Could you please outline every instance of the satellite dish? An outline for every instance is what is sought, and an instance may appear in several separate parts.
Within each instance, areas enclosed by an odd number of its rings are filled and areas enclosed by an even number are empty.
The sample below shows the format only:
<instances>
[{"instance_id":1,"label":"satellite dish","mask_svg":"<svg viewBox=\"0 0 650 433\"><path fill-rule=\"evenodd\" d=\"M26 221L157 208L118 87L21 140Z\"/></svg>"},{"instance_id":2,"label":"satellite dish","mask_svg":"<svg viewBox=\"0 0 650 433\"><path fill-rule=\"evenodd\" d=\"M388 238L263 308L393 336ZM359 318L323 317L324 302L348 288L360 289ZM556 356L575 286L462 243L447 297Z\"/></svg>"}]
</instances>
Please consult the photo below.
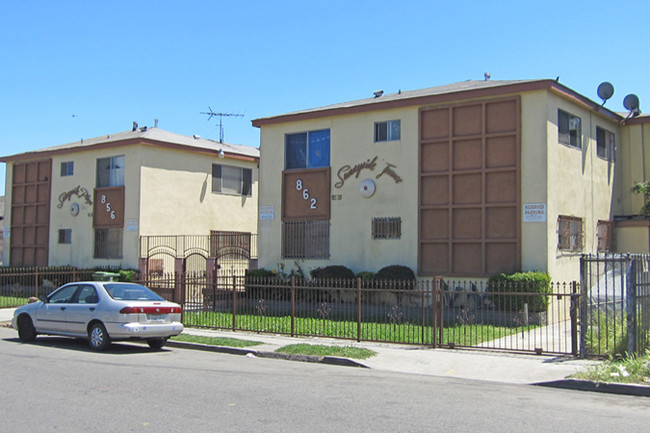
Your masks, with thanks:
<instances>
[{"instance_id":1,"label":"satellite dish","mask_svg":"<svg viewBox=\"0 0 650 433\"><path fill-rule=\"evenodd\" d=\"M639 109L640 101L639 103L639 98L634 94L629 94L623 99L623 104L626 109L630 111L635 111Z\"/></svg>"},{"instance_id":2,"label":"satellite dish","mask_svg":"<svg viewBox=\"0 0 650 433\"><path fill-rule=\"evenodd\" d=\"M614 93L614 88L612 84L608 82L604 82L599 85L597 90L598 96L602 99L604 104L608 99L610 99Z\"/></svg>"}]
</instances>

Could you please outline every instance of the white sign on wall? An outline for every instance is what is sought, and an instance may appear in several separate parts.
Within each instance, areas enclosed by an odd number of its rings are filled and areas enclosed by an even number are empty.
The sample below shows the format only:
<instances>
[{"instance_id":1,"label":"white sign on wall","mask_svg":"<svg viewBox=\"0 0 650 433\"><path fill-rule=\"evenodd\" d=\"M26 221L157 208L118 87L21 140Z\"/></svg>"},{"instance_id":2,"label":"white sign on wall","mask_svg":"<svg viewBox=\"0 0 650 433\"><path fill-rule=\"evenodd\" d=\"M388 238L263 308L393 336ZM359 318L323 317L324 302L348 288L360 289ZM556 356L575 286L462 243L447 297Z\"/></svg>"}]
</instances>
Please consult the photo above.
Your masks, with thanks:
<instances>
[{"instance_id":1,"label":"white sign on wall","mask_svg":"<svg viewBox=\"0 0 650 433\"><path fill-rule=\"evenodd\" d=\"M528 203L523 205L523 222L544 222L547 220L546 203Z\"/></svg>"},{"instance_id":2,"label":"white sign on wall","mask_svg":"<svg viewBox=\"0 0 650 433\"><path fill-rule=\"evenodd\" d=\"M275 209L274 205L268 205L266 206L260 206L259 217L259 219L263 221L266 220L274 220Z\"/></svg>"},{"instance_id":3,"label":"white sign on wall","mask_svg":"<svg viewBox=\"0 0 650 433\"><path fill-rule=\"evenodd\" d=\"M128 219L126 225L127 231L137 231L138 229L138 220L136 219Z\"/></svg>"}]
</instances>

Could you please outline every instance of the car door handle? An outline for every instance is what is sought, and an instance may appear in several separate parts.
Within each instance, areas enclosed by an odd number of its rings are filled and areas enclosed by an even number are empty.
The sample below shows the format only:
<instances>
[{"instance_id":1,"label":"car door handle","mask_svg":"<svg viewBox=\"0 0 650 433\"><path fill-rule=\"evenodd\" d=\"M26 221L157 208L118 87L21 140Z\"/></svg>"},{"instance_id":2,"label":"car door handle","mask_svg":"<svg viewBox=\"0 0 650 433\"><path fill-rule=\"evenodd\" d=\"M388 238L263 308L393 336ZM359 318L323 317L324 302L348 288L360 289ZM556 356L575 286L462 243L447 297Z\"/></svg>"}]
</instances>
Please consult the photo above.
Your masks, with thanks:
<instances>
[{"instance_id":1,"label":"car door handle","mask_svg":"<svg viewBox=\"0 0 650 433\"><path fill-rule=\"evenodd\" d=\"M94 311L95 309L95 307L89 307L90 312L91 311Z\"/></svg>"},{"instance_id":2,"label":"car door handle","mask_svg":"<svg viewBox=\"0 0 650 433\"><path fill-rule=\"evenodd\" d=\"M67 307L60 307L60 308L63 312L66 308Z\"/></svg>"}]
</instances>

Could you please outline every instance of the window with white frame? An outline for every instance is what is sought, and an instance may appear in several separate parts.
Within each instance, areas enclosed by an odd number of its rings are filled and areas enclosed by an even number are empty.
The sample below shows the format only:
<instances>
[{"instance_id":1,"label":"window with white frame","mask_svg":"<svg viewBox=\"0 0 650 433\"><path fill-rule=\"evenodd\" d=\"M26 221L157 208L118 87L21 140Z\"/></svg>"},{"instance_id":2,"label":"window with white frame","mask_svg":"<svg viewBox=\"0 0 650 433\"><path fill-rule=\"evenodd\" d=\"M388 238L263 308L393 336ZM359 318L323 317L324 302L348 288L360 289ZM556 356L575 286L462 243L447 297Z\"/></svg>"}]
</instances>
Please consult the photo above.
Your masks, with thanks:
<instances>
[{"instance_id":1,"label":"window with white frame","mask_svg":"<svg viewBox=\"0 0 650 433\"><path fill-rule=\"evenodd\" d=\"M390 120L392 121L378 122L375 123L374 140L375 142L392 141L400 140L401 130L401 120Z\"/></svg>"},{"instance_id":2,"label":"window with white frame","mask_svg":"<svg viewBox=\"0 0 650 433\"><path fill-rule=\"evenodd\" d=\"M252 196L252 169L249 168L237 167L219 164L212 164L212 192L218 193L247 196Z\"/></svg>"},{"instance_id":3,"label":"window with white frame","mask_svg":"<svg viewBox=\"0 0 650 433\"><path fill-rule=\"evenodd\" d=\"M558 130L559 142L577 148L581 148L581 118L559 109L558 112Z\"/></svg>"},{"instance_id":4,"label":"window with white frame","mask_svg":"<svg viewBox=\"0 0 650 433\"><path fill-rule=\"evenodd\" d=\"M59 229L58 232L58 243L61 244L71 244L71 229Z\"/></svg>"},{"instance_id":5,"label":"window with white frame","mask_svg":"<svg viewBox=\"0 0 650 433\"><path fill-rule=\"evenodd\" d=\"M122 247L123 229L119 228L110 228L108 229L95 229L94 248L94 258L113 259L122 258Z\"/></svg>"},{"instance_id":6,"label":"window with white frame","mask_svg":"<svg viewBox=\"0 0 650 433\"><path fill-rule=\"evenodd\" d=\"M560 215L558 218L558 249L572 251L581 251L583 247L583 222L582 218Z\"/></svg>"},{"instance_id":7,"label":"window with white frame","mask_svg":"<svg viewBox=\"0 0 650 433\"><path fill-rule=\"evenodd\" d=\"M312 131L303 133L289 134L285 135L285 169L315 168L328 167L330 164L330 129Z\"/></svg>"},{"instance_id":8,"label":"window with white frame","mask_svg":"<svg viewBox=\"0 0 650 433\"><path fill-rule=\"evenodd\" d=\"M74 162L72 161L69 161L65 162L61 162L61 168L60 173L61 177L70 176L72 176L74 172Z\"/></svg>"},{"instance_id":9,"label":"window with white frame","mask_svg":"<svg viewBox=\"0 0 650 433\"><path fill-rule=\"evenodd\" d=\"M599 157L611 162L615 162L615 134L603 128L597 127L596 130L597 154Z\"/></svg>"},{"instance_id":10,"label":"window with white frame","mask_svg":"<svg viewBox=\"0 0 650 433\"><path fill-rule=\"evenodd\" d=\"M105 187L122 186L124 185L125 156L117 156L97 159L96 187L99 188Z\"/></svg>"}]
</instances>

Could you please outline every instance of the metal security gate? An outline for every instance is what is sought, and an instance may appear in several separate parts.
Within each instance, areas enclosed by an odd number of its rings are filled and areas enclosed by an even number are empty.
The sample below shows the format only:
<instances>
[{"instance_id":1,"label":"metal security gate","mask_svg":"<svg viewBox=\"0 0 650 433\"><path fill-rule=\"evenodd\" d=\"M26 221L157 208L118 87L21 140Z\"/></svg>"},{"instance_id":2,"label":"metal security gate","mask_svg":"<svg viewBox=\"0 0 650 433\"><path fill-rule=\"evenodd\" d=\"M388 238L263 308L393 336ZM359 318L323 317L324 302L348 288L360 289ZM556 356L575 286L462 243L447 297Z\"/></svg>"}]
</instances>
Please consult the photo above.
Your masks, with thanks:
<instances>
[{"instance_id":1,"label":"metal security gate","mask_svg":"<svg viewBox=\"0 0 650 433\"><path fill-rule=\"evenodd\" d=\"M580 356L610 356L620 354L643 354L650 346L650 255L583 255L581 259L581 285L582 289L580 309L582 337L580 351Z\"/></svg>"}]
</instances>

